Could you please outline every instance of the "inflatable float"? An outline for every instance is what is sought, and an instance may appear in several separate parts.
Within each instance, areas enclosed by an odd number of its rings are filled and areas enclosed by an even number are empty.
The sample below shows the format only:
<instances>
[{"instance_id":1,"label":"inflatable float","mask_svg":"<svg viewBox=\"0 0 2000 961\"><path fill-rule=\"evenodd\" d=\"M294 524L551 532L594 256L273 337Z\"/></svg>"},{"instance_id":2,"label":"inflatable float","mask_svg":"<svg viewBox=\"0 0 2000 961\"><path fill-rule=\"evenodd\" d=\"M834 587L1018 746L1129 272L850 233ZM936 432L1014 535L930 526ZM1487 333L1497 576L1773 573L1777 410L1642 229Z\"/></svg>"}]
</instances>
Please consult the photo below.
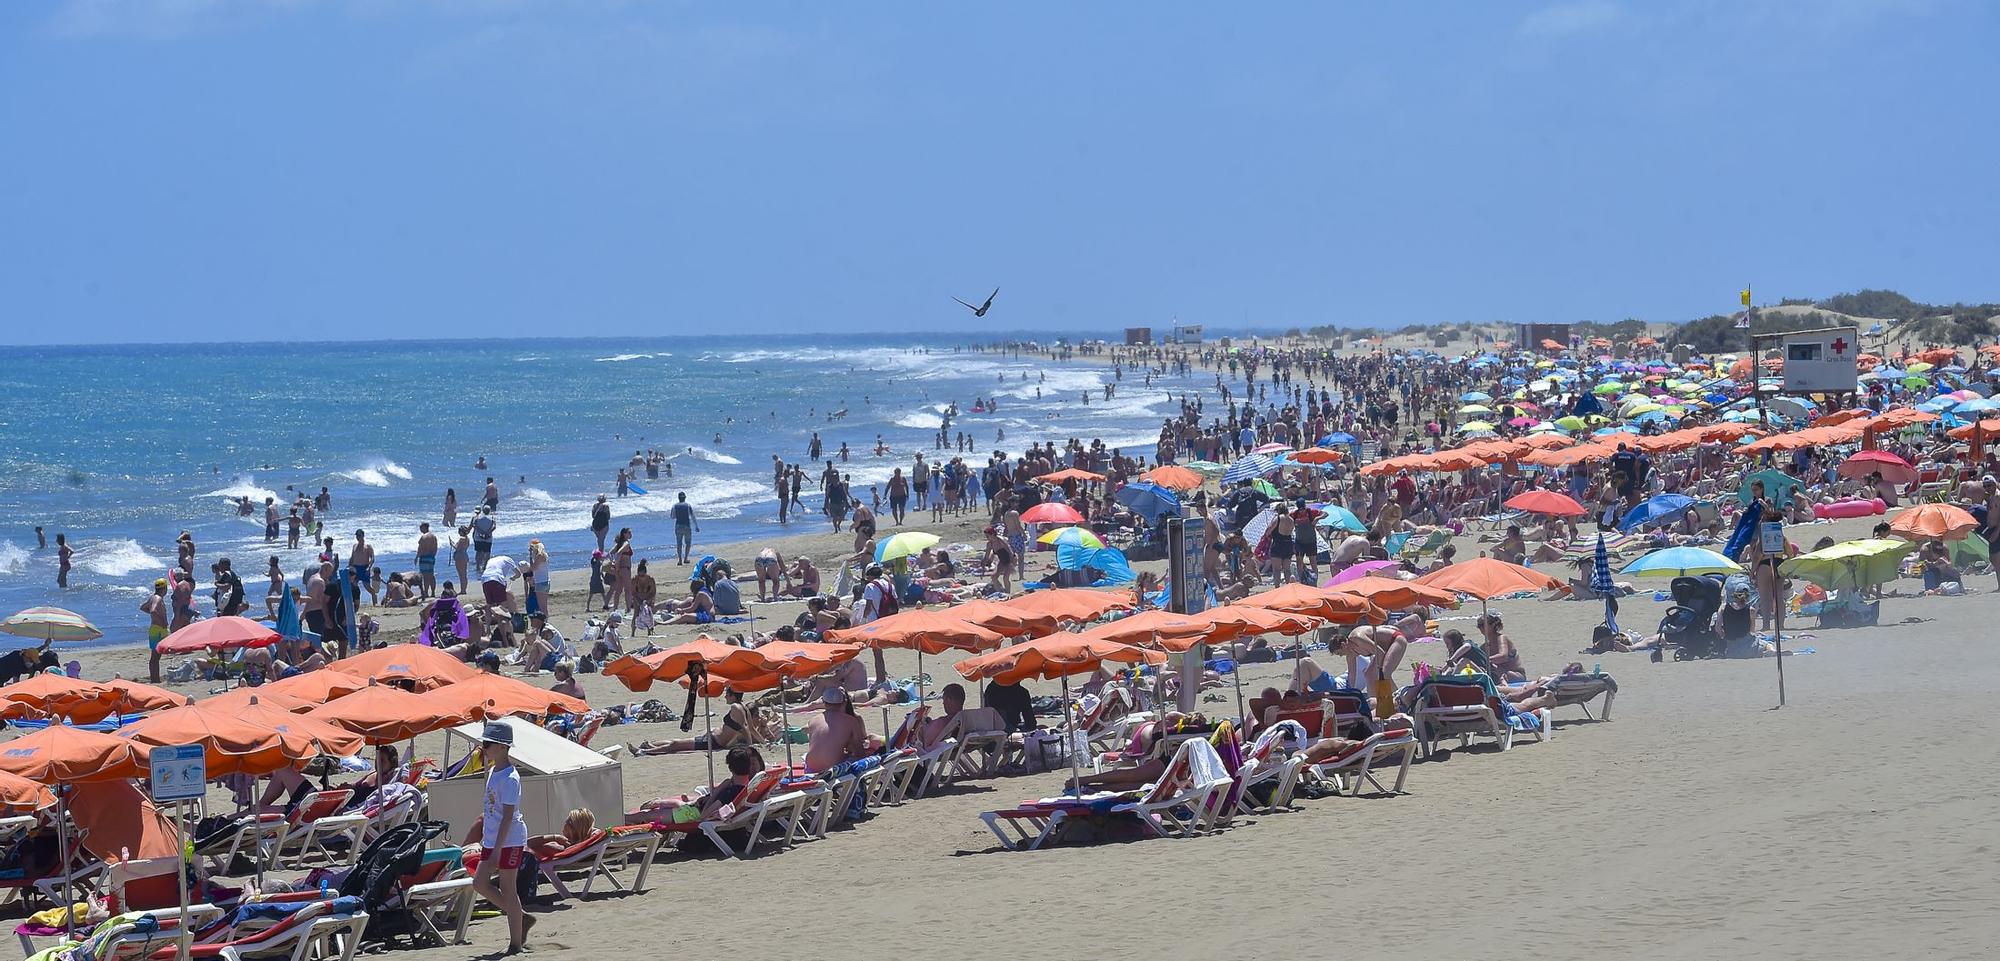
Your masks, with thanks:
<instances>
[{"instance_id":1,"label":"inflatable float","mask_svg":"<svg viewBox=\"0 0 2000 961\"><path fill-rule=\"evenodd\" d=\"M1849 518L1884 514L1886 510L1886 503L1880 499L1852 499L1826 504L1814 504L1814 514L1816 518L1824 520L1840 518Z\"/></svg>"}]
</instances>

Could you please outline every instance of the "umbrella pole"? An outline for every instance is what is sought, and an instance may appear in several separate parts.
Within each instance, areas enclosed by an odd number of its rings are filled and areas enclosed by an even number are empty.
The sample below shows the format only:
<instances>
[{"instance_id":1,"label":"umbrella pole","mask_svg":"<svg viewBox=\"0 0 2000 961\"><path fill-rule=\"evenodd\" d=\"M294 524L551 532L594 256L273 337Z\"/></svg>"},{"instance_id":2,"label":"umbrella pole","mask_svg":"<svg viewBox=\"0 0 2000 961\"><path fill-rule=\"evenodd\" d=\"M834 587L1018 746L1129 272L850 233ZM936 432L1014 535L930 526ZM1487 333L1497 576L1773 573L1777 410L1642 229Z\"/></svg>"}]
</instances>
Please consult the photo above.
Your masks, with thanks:
<instances>
[{"instance_id":1,"label":"umbrella pole","mask_svg":"<svg viewBox=\"0 0 2000 961\"><path fill-rule=\"evenodd\" d=\"M72 854L67 827L67 814L65 792L66 785L58 784L56 790L58 801L59 855L57 869L63 873L63 900L65 940L74 941L75 926L71 885L71 866Z\"/></svg>"},{"instance_id":2,"label":"umbrella pole","mask_svg":"<svg viewBox=\"0 0 2000 961\"><path fill-rule=\"evenodd\" d=\"M708 784L713 785L715 781L713 750L713 729L712 708L707 690L707 678L705 673L701 681L703 693L705 739L708 776Z\"/></svg>"},{"instance_id":3,"label":"umbrella pole","mask_svg":"<svg viewBox=\"0 0 2000 961\"><path fill-rule=\"evenodd\" d=\"M781 727L781 739L785 745L788 769L793 765L793 750L789 735L789 707L786 697L787 685L785 679L781 674L779 688L781 712L782 716Z\"/></svg>"},{"instance_id":4,"label":"umbrella pole","mask_svg":"<svg viewBox=\"0 0 2000 961\"><path fill-rule=\"evenodd\" d=\"M1065 718L1065 748L1071 759L1072 772L1071 793L1078 797L1082 795L1080 784L1080 762L1077 756L1076 745L1075 715L1070 706L1069 689L1067 682L1067 675L1062 675L1061 680L1062 699Z\"/></svg>"}]
</instances>

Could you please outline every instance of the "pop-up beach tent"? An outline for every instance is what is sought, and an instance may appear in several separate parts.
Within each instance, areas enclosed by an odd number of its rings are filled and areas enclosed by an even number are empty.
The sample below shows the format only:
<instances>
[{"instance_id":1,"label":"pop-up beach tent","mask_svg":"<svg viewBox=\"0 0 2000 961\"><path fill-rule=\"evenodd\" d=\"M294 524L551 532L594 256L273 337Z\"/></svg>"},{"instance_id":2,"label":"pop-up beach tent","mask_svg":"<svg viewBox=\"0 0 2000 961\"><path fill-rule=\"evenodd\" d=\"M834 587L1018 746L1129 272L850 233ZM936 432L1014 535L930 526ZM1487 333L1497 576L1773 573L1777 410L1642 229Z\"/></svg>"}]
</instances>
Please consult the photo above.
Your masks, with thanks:
<instances>
[{"instance_id":1,"label":"pop-up beach tent","mask_svg":"<svg viewBox=\"0 0 2000 961\"><path fill-rule=\"evenodd\" d=\"M577 808L590 808L600 824L622 824L624 808L622 768L619 762L546 730L529 721L511 717L498 720L514 730L511 758L522 780L522 812L530 835L560 833L567 812ZM482 816L485 770L468 764L468 773L434 782L429 788L431 817L451 824L451 837L459 837ZM477 750L484 723L476 722L449 729L447 757L459 757Z\"/></svg>"}]
</instances>

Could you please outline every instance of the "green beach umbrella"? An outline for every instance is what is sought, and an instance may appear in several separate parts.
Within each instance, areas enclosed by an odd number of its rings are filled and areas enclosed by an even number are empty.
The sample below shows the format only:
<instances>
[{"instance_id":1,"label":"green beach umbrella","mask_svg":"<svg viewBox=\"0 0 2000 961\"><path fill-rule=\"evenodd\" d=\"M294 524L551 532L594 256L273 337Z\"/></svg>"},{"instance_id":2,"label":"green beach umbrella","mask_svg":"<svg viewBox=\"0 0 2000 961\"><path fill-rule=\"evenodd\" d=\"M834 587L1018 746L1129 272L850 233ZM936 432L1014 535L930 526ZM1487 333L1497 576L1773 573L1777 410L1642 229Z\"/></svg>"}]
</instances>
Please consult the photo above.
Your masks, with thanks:
<instances>
[{"instance_id":1,"label":"green beach umbrella","mask_svg":"<svg viewBox=\"0 0 2000 961\"><path fill-rule=\"evenodd\" d=\"M1194 460L1181 465L1205 476L1214 477L1222 476L1227 470L1226 465L1211 461L1203 460Z\"/></svg>"},{"instance_id":2,"label":"green beach umbrella","mask_svg":"<svg viewBox=\"0 0 2000 961\"><path fill-rule=\"evenodd\" d=\"M1252 481L1252 489L1260 492L1274 499L1283 499L1283 493L1269 481L1262 478L1258 478Z\"/></svg>"},{"instance_id":3,"label":"green beach umbrella","mask_svg":"<svg viewBox=\"0 0 2000 961\"><path fill-rule=\"evenodd\" d=\"M1593 388L1593 393L1600 395L1616 394L1624 390L1624 385L1619 382L1609 382L1600 384Z\"/></svg>"},{"instance_id":4,"label":"green beach umbrella","mask_svg":"<svg viewBox=\"0 0 2000 961\"><path fill-rule=\"evenodd\" d=\"M876 562L885 562L898 558L917 555L940 542L941 538L937 535L919 531L908 531L896 534L878 543L875 555Z\"/></svg>"},{"instance_id":5,"label":"green beach umbrella","mask_svg":"<svg viewBox=\"0 0 2000 961\"><path fill-rule=\"evenodd\" d=\"M1456 413L1463 415L1483 415L1493 413L1493 409L1489 407L1479 404L1467 404L1457 409Z\"/></svg>"},{"instance_id":6,"label":"green beach umbrella","mask_svg":"<svg viewBox=\"0 0 2000 961\"><path fill-rule=\"evenodd\" d=\"M1040 543L1062 546L1074 546L1092 548L1101 548L1105 546L1103 542L1094 532L1080 527L1070 526L1056 529L1037 538Z\"/></svg>"},{"instance_id":7,"label":"green beach umbrella","mask_svg":"<svg viewBox=\"0 0 2000 961\"><path fill-rule=\"evenodd\" d=\"M1779 568L1784 576L1801 578L1831 590L1859 590L1896 579L1901 560L1918 546L1915 542L1896 539L1862 539L1842 543L1787 560Z\"/></svg>"},{"instance_id":8,"label":"green beach umbrella","mask_svg":"<svg viewBox=\"0 0 2000 961\"><path fill-rule=\"evenodd\" d=\"M1553 421L1554 426L1561 429L1573 431L1584 429L1587 425L1583 417L1575 415L1568 415Z\"/></svg>"}]
</instances>

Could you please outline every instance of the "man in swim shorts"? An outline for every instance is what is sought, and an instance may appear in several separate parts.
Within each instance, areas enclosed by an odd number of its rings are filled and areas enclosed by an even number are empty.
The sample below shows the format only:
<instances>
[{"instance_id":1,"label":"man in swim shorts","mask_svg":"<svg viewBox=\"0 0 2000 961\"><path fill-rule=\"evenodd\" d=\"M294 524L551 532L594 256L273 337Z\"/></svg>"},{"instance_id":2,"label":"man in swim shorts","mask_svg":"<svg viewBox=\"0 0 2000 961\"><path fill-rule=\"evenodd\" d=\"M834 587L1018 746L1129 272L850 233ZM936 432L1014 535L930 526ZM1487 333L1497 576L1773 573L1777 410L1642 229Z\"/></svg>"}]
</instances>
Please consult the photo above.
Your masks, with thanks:
<instances>
[{"instance_id":1,"label":"man in swim shorts","mask_svg":"<svg viewBox=\"0 0 2000 961\"><path fill-rule=\"evenodd\" d=\"M148 635L150 680L157 684L160 680L160 656L157 650L158 644L169 634L168 617L171 605L168 596L168 583L164 577L154 581L152 594L138 608L149 617Z\"/></svg>"},{"instance_id":2,"label":"man in swim shorts","mask_svg":"<svg viewBox=\"0 0 2000 961\"><path fill-rule=\"evenodd\" d=\"M689 563L691 551L692 533L698 529L693 508L687 501L685 492L678 492L677 501L671 510L675 526L675 541L679 564L684 565Z\"/></svg>"},{"instance_id":3,"label":"man in swim shorts","mask_svg":"<svg viewBox=\"0 0 2000 961\"><path fill-rule=\"evenodd\" d=\"M421 599L428 599L436 595L436 570L438 546L438 538L432 531L428 522L422 522L420 526L420 534L416 554L419 578Z\"/></svg>"},{"instance_id":4,"label":"man in swim shorts","mask_svg":"<svg viewBox=\"0 0 2000 961\"><path fill-rule=\"evenodd\" d=\"M357 529L355 533L355 544L350 554L349 563L349 582L367 588L372 603L377 600L377 589L372 578L371 572L374 565L375 549L365 541L365 530Z\"/></svg>"}]
</instances>

